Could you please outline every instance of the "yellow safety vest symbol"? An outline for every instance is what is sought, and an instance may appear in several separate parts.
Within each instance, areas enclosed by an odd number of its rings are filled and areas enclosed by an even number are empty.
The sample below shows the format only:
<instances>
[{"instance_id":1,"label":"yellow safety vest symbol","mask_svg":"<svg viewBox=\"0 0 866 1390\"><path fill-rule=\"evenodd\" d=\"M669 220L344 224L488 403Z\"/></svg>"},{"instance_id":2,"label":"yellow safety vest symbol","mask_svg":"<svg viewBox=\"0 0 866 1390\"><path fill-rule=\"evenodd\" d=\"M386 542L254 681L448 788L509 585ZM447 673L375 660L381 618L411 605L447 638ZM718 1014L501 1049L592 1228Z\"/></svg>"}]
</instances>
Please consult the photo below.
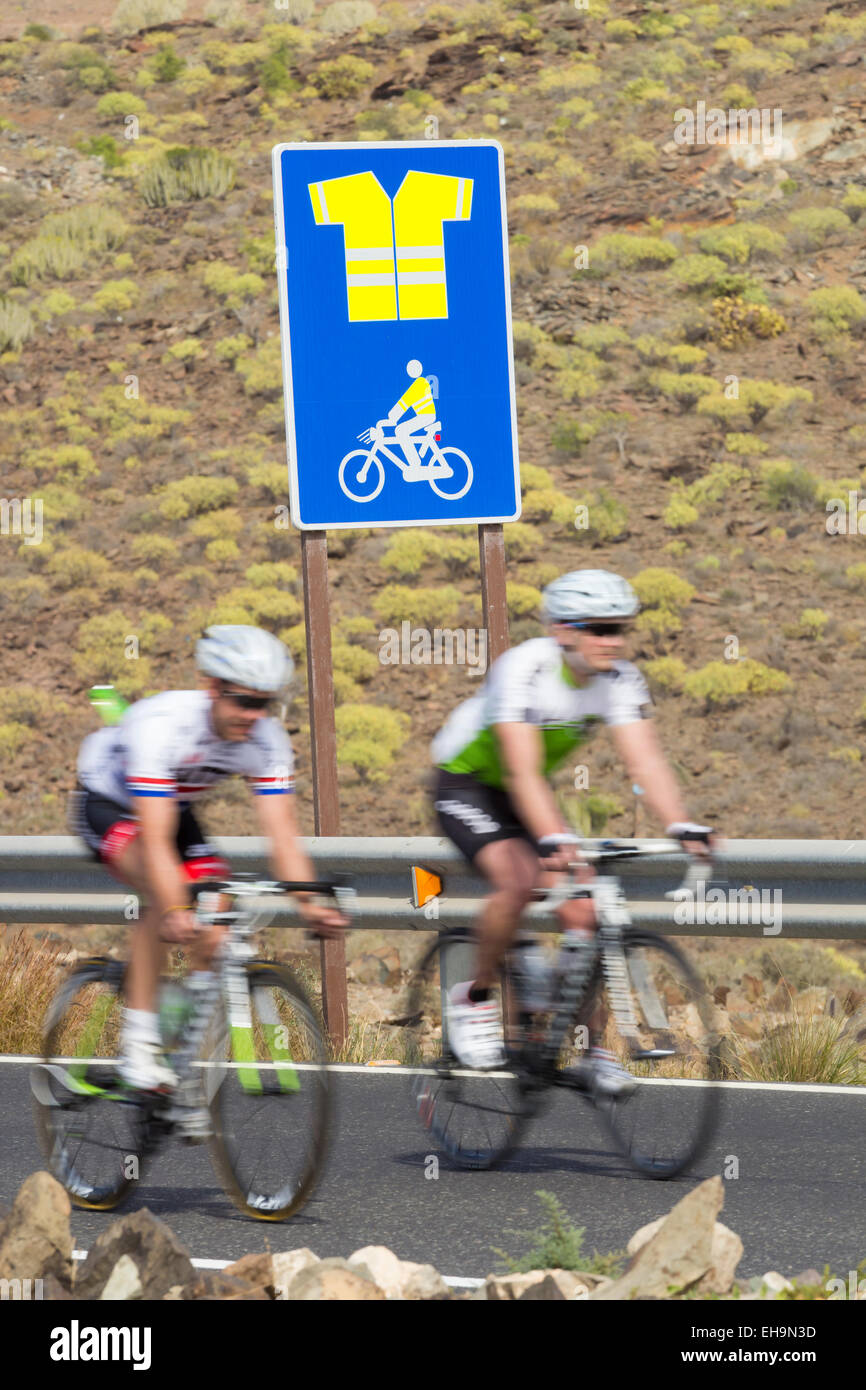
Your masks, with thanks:
<instances>
[{"instance_id":1,"label":"yellow safety vest symbol","mask_svg":"<svg viewBox=\"0 0 866 1390\"><path fill-rule=\"evenodd\" d=\"M348 317L351 322L397 319L413 319L448 318L444 244L444 221L469 221L473 179L409 170L393 200L393 228L391 201L372 171L308 184L316 225L344 225Z\"/></svg>"},{"instance_id":2,"label":"yellow safety vest symbol","mask_svg":"<svg viewBox=\"0 0 866 1390\"><path fill-rule=\"evenodd\" d=\"M429 381L422 376L416 378L398 402L404 411L413 408L416 416L425 415L434 418L436 411Z\"/></svg>"}]
</instances>

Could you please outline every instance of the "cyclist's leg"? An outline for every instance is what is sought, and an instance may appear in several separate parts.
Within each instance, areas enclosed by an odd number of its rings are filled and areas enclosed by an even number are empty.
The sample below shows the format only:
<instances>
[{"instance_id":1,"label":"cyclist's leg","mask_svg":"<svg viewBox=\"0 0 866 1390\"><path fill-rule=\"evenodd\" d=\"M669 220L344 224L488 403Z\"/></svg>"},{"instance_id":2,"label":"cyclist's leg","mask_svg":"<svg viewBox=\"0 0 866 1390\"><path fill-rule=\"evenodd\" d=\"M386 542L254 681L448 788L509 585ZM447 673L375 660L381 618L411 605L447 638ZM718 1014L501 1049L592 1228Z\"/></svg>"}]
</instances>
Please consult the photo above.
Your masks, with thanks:
<instances>
[{"instance_id":1,"label":"cyclist's leg","mask_svg":"<svg viewBox=\"0 0 866 1390\"><path fill-rule=\"evenodd\" d=\"M483 991L495 982L497 967L516 931L521 914L530 900L541 873L540 862L532 837L518 820L505 793L481 783L473 777L440 770L437 775L434 803L441 828L478 872L490 883L493 891L486 899L477 923L479 953L474 990Z\"/></svg>"},{"instance_id":2,"label":"cyclist's leg","mask_svg":"<svg viewBox=\"0 0 866 1390\"><path fill-rule=\"evenodd\" d=\"M411 467L423 467L412 436L426 429L435 417L415 416L396 425L394 429L395 437L401 446L408 463Z\"/></svg>"}]
</instances>

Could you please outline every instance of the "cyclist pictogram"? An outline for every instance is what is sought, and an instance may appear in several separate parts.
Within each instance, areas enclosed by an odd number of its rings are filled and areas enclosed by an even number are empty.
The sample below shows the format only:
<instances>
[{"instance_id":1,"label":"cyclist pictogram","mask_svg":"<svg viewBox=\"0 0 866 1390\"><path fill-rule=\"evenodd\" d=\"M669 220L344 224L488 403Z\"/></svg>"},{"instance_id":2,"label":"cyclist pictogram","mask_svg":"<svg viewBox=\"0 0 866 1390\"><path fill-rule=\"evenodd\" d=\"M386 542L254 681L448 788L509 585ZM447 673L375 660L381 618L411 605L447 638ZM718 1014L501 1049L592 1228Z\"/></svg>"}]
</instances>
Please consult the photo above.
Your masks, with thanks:
<instances>
[{"instance_id":1,"label":"cyclist pictogram","mask_svg":"<svg viewBox=\"0 0 866 1390\"><path fill-rule=\"evenodd\" d=\"M439 448L441 422L437 417L430 381L423 375L422 362L412 358L405 366L412 383L394 404L386 417L357 436L371 448L350 451L341 461L338 475L340 487L347 497L358 502L371 501L379 495L385 482L385 468L379 455L383 454L399 468L405 482L427 482L437 495L448 500L458 500L468 492L473 480L473 471L470 459L463 451L452 446ZM388 448L388 444L398 445L403 457ZM385 434L388 425L393 426L393 436ZM414 412L406 420L402 419L408 410Z\"/></svg>"}]
</instances>

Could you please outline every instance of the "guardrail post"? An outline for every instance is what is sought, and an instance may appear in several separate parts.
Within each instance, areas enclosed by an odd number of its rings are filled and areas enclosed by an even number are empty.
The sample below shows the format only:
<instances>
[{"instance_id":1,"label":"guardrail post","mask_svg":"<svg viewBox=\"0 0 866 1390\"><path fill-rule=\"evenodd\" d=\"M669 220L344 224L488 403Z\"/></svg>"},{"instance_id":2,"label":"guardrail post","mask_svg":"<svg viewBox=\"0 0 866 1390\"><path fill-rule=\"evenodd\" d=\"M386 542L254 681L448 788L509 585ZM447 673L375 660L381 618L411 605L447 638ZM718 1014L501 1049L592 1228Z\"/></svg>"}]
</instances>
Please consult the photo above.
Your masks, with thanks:
<instances>
[{"instance_id":1,"label":"guardrail post","mask_svg":"<svg viewBox=\"0 0 866 1390\"><path fill-rule=\"evenodd\" d=\"M336 836L340 833L339 791L338 787L327 560L326 531L302 531L301 538L308 676L315 835ZM337 940L321 940L320 950L324 1023L337 1052L345 1042L348 1030L348 1010L345 947L345 938L341 935Z\"/></svg>"}]
</instances>

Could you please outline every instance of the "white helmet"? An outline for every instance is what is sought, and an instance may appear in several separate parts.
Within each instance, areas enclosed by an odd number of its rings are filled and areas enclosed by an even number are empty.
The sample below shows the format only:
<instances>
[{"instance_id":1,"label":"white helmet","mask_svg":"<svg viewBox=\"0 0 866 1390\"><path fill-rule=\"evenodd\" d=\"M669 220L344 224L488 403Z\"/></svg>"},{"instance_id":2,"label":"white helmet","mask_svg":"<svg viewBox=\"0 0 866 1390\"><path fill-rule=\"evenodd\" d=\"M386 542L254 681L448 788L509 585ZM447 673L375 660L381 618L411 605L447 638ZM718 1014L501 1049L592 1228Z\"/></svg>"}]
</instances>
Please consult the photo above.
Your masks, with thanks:
<instances>
[{"instance_id":1,"label":"white helmet","mask_svg":"<svg viewBox=\"0 0 866 1390\"><path fill-rule=\"evenodd\" d=\"M207 674L243 687L284 696L294 670L292 657L282 642L269 632L250 625L214 625L206 629L206 635L199 640L196 647L196 664L199 669Z\"/></svg>"},{"instance_id":2,"label":"white helmet","mask_svg":"<svg viewBox=\"0 0 866 1390\"><path fill-rule=\"evenodd\" d=\"M627 581L620 576L606 570L580 570L570 572L556 579L544 589L542 597L542 618L547 623L599 619L623 620L633 617L639 610L639 599Z\"/></svg>"}]
</instances>

